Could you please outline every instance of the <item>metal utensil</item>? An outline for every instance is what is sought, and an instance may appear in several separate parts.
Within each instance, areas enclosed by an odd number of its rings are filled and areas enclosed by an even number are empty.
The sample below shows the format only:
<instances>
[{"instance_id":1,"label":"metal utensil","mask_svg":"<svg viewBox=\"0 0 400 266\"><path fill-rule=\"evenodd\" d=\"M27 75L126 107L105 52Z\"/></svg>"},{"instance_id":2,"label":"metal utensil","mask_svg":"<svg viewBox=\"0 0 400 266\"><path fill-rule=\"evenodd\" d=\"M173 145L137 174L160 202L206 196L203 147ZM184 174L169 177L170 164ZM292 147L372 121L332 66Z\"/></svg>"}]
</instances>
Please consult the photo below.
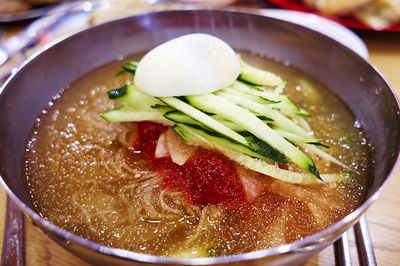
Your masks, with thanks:
<instances>
[{"instance_id":1,"label":"metal utensil","mask_svg":"<svg viewBox=\"0 0 400 266\"><path fill-rule=\"evenodd\" d=\"M58 22L62 18L68 14L72 12L83 11L89 11L91 10L100 4L104 4L104 1L79 1L75 2L68 2L60 5L50 10L47 16L38 19L33 22L25 29L20 33L0 43L0 66L2 65L15 54L21 51L27 47L35 41L40 35L42 33Z\"/></svg>"},{"instance_id":2,"label":"metal utensil","mask_svg":"<svg viewBox=\"0 0 400 266\"><path fill-rule=\"evenodd\" d=\"M354 225L354 227L347 232L343 234L341 238L336 241L334 245L335 257L335 265L340 266L352 266L352 261L350 251L350 246L348 238L348 234L353 230L354 230L355 239L359 265L366 266L376 266L377 264L372 243L365 215L360 218L359 222Z\"/></svg>"},{"instance_id":3,"label":"metal utensil","mask_svg":"<svg viewBox=\"0 0 400 266\"><path fill-rule=\"evenodd\" d=\"M7 206L4 236L2 253L1 262L1 266L23 266L25 261L24 256L24 216L15 203L9 197L7 200Z\"/></svg>"},{"instance_id":4,"label":"metal utensil","mask_svg":"<svg viewBox=\"0 0 400 266\"><path fill-rule=\"evenodd\" d=\"M350 266L352 265L350 252L350 248L348 238L348 232L345 232L342 236L342 237L337 240L334 244L335 261L335 265L340 266Z\"/></svg>"},{"instance_id":5,"label":"metal utensil","mask_svg":"<svg viewBox=\"0 0 400 266\"><path fill-rule=\"evenodd\" d=\"M372 243L370 236L366 218L364 215L354 227L354 229L356 240L357 249L360 263L360 265L365 266L375 266L377 265L375 256Z\"/></svg>"}]
</instances>

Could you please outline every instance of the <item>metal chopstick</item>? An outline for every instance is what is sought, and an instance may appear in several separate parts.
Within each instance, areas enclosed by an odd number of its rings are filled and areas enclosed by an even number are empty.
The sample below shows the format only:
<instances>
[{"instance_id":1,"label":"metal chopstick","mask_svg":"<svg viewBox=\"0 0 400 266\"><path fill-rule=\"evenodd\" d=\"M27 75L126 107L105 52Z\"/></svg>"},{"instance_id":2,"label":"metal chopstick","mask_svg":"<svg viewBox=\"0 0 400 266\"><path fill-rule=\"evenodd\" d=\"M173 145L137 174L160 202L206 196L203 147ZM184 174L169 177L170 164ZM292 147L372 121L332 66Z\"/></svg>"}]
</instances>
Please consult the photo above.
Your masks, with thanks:
<instances>
[{"instance_id":1,"label":"metal chopstick","mask_svg":"<svg viewBox=\"0 0 400 266\"><path fill-rule=\"evenodd\" d=\"M24 259L24 217L22 212L18 208L14 202L9 198L7 198L7 204L6 219L4 233L3 249L2 250L1 266L25 266Z\"/></svg>"},{"instance_id":2,"label":"metal chopstick","mask_svg":"<svg viewBox=\"0 0 400 266\"><path fill-rule=\"evenodd\" d=\"M340 239L337 240L334 244L335 261L335 265L340 266L351 266L352 264L351 258L350 249L348 238L348 234L349 233L345 232Z\"/></svg>"},{"instance_id":3,"label":"metal chopstick","mask_svg":"<svg viewBox=\"0 0 400 266\"><path fill-rule=\"evenodd\" d=\"M361 266L375 266L377 265L373 247L368 227L367 221L365 216L362 216L358 223L354 226L354 230L355 234L357 248L359 260Z\"/></svg>"}]
</instances>

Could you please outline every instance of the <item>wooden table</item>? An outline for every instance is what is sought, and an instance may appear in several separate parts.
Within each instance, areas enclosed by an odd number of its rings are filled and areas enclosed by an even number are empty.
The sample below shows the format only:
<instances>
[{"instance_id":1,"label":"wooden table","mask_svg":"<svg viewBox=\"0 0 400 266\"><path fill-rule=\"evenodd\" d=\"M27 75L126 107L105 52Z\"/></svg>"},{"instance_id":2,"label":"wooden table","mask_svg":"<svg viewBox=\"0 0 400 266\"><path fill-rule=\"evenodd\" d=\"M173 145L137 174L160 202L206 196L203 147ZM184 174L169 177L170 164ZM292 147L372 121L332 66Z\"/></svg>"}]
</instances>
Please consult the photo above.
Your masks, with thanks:
<instances>
[{"instance_id":1,"label":"wooden table","mask_svg":"<svg viewBox=\"0 0 400 266\"><path fill-rule=\"evenodd\" d=\"M382 196L367 213L371 234L373 241L378 264L381 265L400 265L400 168L385 190ZM370 60L383 74L400 97L400 34L374 33L359 33L367 45L370 53ZM59 246L42 232L28 221L26 224L26 257L27 265L37 266L38 265L60 266L81 265L88 265ZM333 247L331 246L312 258L306 265L334 265ZM0 249L2 245L6 202L6 196L3 190L0 190ZM357 262L354 240L354 236L350 234L353 261L356 266Z\"/></svg>"}]
</instances>

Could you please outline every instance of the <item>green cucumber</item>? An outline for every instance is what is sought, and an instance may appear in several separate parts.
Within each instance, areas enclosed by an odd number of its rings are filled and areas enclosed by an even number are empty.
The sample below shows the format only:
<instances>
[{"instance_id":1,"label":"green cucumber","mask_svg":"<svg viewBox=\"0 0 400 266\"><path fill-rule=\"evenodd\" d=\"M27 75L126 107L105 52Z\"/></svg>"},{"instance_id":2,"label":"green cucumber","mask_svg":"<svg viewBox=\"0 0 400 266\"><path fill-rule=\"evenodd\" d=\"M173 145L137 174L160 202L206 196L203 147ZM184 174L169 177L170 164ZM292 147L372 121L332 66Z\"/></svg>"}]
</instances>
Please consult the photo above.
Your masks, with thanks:
<instances>
[{"instance_id":1,"label":"green cucumber","mask_svg":"<svg viewBox=\"0 0 400 266\"><path fill-rule=\"evenodd\" d=\"M279 151L278 151L268 143L265 143L261 141L256 142L254 138L244 137L217 120L205 114L194 107L190 105L179 99L171 97L164 97L166 98L161 98L161 100L172 107L189 116L196 121L202 124L206 127L217 132L222 135L250 148L254 151L265 157L267 157L274 161L282 164L287 163L285 156ZM254 117L260 121L257 117Z\"/></svg>"},{"instance_id":2,"label":"green cucumber","mask_svg":"<svg viewBox=\"0 0 400 266\"><path fill-rule=\"evenodd\" d=\"M173 97L163 97L159 100L181 112L182 112L211 129L212 129L221 134L244 145L248 145L247 140L242 136L228 127L214 119L208 115L185 102L177 98Z\"/></svg>"},{"instance_id":3,"label":"green cucumber","mask_svg":"<svg viewBox=\"0 0 400 266\"><path fill-rule=\"evenodd\" d=\"M201 110L214 113L220 115L233 122L243 127L260 139L264 141L289 158L297 165L301 168L312 173L318 178L320 178L319 173L311 159L305 154L290 143L278 134L273 131L267 124L258 118L248 110L237 105L222 97L211 94L206 95L190 96L186 97L190 104Z\"/></svg>"},{"instance_id":4,"label":"green cucumber","mask_svg":"<svg viewBox=\"0 0 400 266\"><path fill-rule=\"evenodd\" d=\"M254 151L256 151L260 154L266 156L264 157L270 158L275 162L282 164L287 164L288 162L284 154L274 148L266 142L261 140L253 135L250 135L245 137L249 143L249 147Z\"/></svg>"},{"instance_id":5,"label":"green cucumber","mask_svg":"<svg viewBox=\"0 0 400 266\"><path fill-rule=\"evenodd\" d=\"M305 173L300 173L282 169L275 165L265 161L265 158L257 159L260 158L259 154L254 152L245 146L237 143L232 142L225 138L212 136L199 129L180 124L173 127L174 131L185 140L185 142L191 145L198 145L207 148L216 149L232 160L251 170L267 175L285 182L304 185L309 184L321 183L321 181L315 178L313 175ZM349 174L322 174L321 177L324 182L337 182L344 181L349 178Z\"/></svg>"},{"instance_id":6,"label":"green cucumber","mask_svg":"<svg viewBox=\"0 0 400 266\"><path fill-rule=\"evenodd\" d=\"M109 99L115 100L122 97L126 95L128 91L128 85L125 84L119 88L114 89L107 91L107 96L108 94Z\"/></svg>"},{"instance_id":7,"label":"green cucumber","mask_svg":"<svg viewBox=\"0 0 400 266\"><path fill-rule=\"evenodd\" d=\"M279 103L279 101L275 101L261 96L257 94L259 93L247 93L231 88L226 88L224 89L219 91L216 93L220 92L227 93L243 97L256 103L266 105ZM255 92L259 92L261 93L263 92L254 90Z\"/></svg>"},{"instance_id":8,"label":"green cucumber","mask_svg":"<svg viewBox=\"0 0 400 266\"><path fill-rule=\"evenodd\" d=\"M235 131L235 132L239 132L246 131L246 129L230 121L223 119L217 117L219 116L214 115L210 116L212 117L229 128Z\"/></svg>"},{"instance_id":9,"label":"green cucumber","mask_svg":"<svg viewBox=\"0 0 400 266\"><path fill-rule=\"evenodd\" d=\"M132 76L136 74L135 73L137 68L138 62L134 61L125 61L122 66L121 69L122 67L121 71L117 73L117 76L124 74L131 74Z\"/></svg>"},{"instance_id":10,"label":"green cucumber","mask_svg":"<svg viewBox=\"0 0 400 266\"><path fill-rule=\"evenodd\" d=\"M242 62L241 73L237 81L229 87L207 95L156 98L145 93L133 85L126 85L108 92L108 97L113 100L122 103L122 107L102 113L102 117L106 120L112 122L135 121L152 121L172 125L188 143L196 141L202 145L209 146L230 152L230 158L254 170L288 182L292 182L301 184L319 182L313 175L320 179L320 175L311 159L300 148L308 153L314 154L348 169L348 167L317 146L329 147L308 133L312 130L304 116L311 115L305 110L297 105L287 96L282 94L287 83L278 76L270 72L250 66ZM298 173L280 169L270 162L287 163L287 158L309 173ZM121 73L135 74L138 62L128 61L123 64ZM339 180L339 175L330 175L332 180ZM322 175L324 181L327 176Z\"/></svg>"},{"instance_id":11,"label":"green cucumber","mask_svg":"<svg viewBox=\"0 0 400 266\"><path fill-rule=\"evenodd\" d=\"M287 82L288 81L284 81L274 89L272 93L274 95L278 95L283 94L283 92L286 86Z\"/></svg>"},{"instance_id":12,"label":"green cucumber","mask_svg":"<svg viewBox=\"0 0 400 266\"><path fill-rule=\"evenodd\" d=\"M189 125L193 125L201 127L205 127L203 124L195 120L191 117L179 111L172 110L174 111L170 111L164 114L164 117L176 123L184 124Z\"/></svg>"},{"instance_id":13,"label":"green cucumber","mask_svg":"<svg viewBox=\"0 0 400 266\"><path fill-rule=\"evenodd\" d=\"M279 168L277 165L271 164L262 160L256 158L252 158L245 154L227 148L223 146L219 146L215 148L217 149L226 156L232 160L249 169L285 182L304 185L313 184L319 184L322 182L330 183L339 182L344 182L352 178L349 173L329 174L321 174L321 177L317 179L312 174L295 172Z\"/></svg>"},{"instance_id":14,"label":"green cucumber","mask_svg":"<svg viewBox=\"0 0 400 266\"><path fill-rule=\"evenodd\" d=\"M150 110L138 109L134 108L130 106L125 106L113 109L105 112L101 114L102 118L109 122L131 122L148 121L159 122L169 125L173 124L170 121L163 117L163 113L156 110L148 109Z\"/></svg>"},{"instance_id":15,"label":"green cucumber","mask_svg":"<svg viewBox=\"0 0 400 266\"><path fill-rule=\"evenodd\" d=\"M125 85L123 87L109 91L108 94L110 99L127 104L140 107L147 108L151 106L158 106L162 104L162 102L156 98L145 93L133 85Z\"/></svg>"},{"instance_id":16,"label":"green cucumber","mask_svg":"<svg viewBox=\"0 0 400 266\"><path fill-rule=\"evenodd\" d=\"M222 92L229 93L244 97L250 99L252 99L247 96L251 95L260 97L266 101L265 104L269 104L275 109L280 110L284 114L290 117L295 117L299 115L304 116L308 116L311 114L304 109L298 106L288 97L284 95L278 95L269 92L256 90L249 87L239 82L235 82L232 88L223 89ZM253 100L254 102L262 104L262 102Z\"/></svg>"},{"instance_id":17,"label":"green cucumber","mask_svg":"<svg viewBox=\"0 0 400 266\"><path fill-rule=\"evenodd\" d=\"M271 72L270 72L260 69L253 67L243 62L242 61L240 76L239 75L239 80L243 80L252 84L262 86L267 86L274 87L279 85L283 82L281 78Z\"/></svg>"},{"instance_id":18,"label":"green cucumber","mask_svg":"<svg viewBox=\"0 0 400 266\"><path fill-rule=\"evenodd\" d=\"M320 149L319 148L309 144L305 144L307 145L304 145L304 148L308 149L308 151L319 156L327 161L334 163L346 169L351 169L351 168L337 159L331 155Z\"/></svg>"},{"instance_id":19,"label":"green cucumber","mask_svg":"<svg viewBox=\"0 0 400 266\"><path fill-rule=\"evenodd\" d=\"M164 117L176 123L178 123L197 126L209 130L207 131L212 130L203 124L195 120L189 116L179 111L174 110L168 112L164 114ZM210 117L211 117L219 122L224 125L236 132L246 131L246 129L235 124L222 118L215 115L211 115ZM265 118L266 120L269 118Z\"/></svg>"},{"instance_id":20,"label":"green cucumber","mask_svg":"<svg viewBox=\"0 0 400 266\"><path fill-rule=\"evenodd\" d=\"M221 92L219 92L216 94L240 106L256 113L257 114L265 115L274 120L270 123L274 126L305 137L309 136L307 132L302 128L287 117L280 113L279 111L272 109L270 105L262 105L237 95Z\"/></svg>"},{"instance_id":21,"label":"green cucumber","mask_svg":"<svg viewBox=\"0 0 400 266\"><path fill-rule=\"evenodd\" d=\"M274 95L273 93L264 91L265 90L259 90L242 82L238 81L236 81L236 82L232 84L230 88L227 88L222 90L223 92L232 93L243 93L241 95L245 94L250 95L252 95L260 97L264 99L269 103L278 103L281 101L278 99L280 95Z\"/></svg>"},{"instance_id":22,"label":"green cucumber","mask_svg":"<svg viewBox=\"0 0 400 266\"><path fill-rule=\"evenodd\" d=\"M308 144L325 147L325 148L329 148L329 146L325 144L319 139L311 137L307 137L301 136L285 131L277 129L278 130L273 130L277 133L283 137L291 142L296 144L300 146L303 145Z\"/></svg>"},{"instance_id":23,"label":"green cucumber","mask_svg":"<svg viewBox=\"0 0 400 266\"><path fill-rule=\"evenodd\" d=\"M310 116L310 113L304 109L298 106L288 97L283 95L279 95L280 101L279 103L273 104L273 108L280 110L283 114L288 116L290 117L294 117L298 115L303 116Z\"/></svg>"},{"instance_id":24,"label":"green cucumber","mask_svg":"<svg viewBox=\"0 0 400 266\"><path fill-rule=\"evenodd\" d=\"M228 139L223 136L217 136L209 134L204 131L200 129L189 126L182 124L176 124L173 129L186 143L193 145L199 145L208 148L214 148L218 150L218 148L220 145L225 147L247 155L265 160L270 161L269 159L252 150L246 146Z\"/></svg>"},{"instance_id":25,"label":"green cucumber","mask_svg":"<svg viewBox=\"0 0 400 266\"><path fill-rule=\"evenodd\" d=\"M292 121L298 125L302 128L307 132L312 132L312 129L310 125L307 120L303 117L299 116L292 118Z\"/></svg>"}]
</instances>

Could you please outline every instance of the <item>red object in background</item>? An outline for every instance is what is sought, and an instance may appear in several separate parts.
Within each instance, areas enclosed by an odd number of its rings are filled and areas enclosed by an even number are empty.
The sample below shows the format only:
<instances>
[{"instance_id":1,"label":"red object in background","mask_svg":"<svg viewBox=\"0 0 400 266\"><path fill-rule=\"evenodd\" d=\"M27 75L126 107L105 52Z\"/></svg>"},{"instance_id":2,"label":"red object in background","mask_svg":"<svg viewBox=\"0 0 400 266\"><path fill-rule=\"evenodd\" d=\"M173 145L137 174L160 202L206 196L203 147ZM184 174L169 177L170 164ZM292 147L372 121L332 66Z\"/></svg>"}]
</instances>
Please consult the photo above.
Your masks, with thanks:
<instances>
[{"instance_id":1,"label":"red object in background","mask_svg":"<svg viewBox=\"0 0 400 266\"><path fill-rule=\"evenodd\" d=\"M193 204L201 206L212 204L233 207L245 204L247 201L245 192L234 163L230 159L216 151L199 148L188 160L184 165L180 166L172 162L171 157L163 158L155 158L155 151L159 136L168 128L160 124L149 122L137 122L138 130L138 134L132 146L133 150L137 152L139 151L151 162L154 169L159 172L163 179L165 188L182 192L188 201Z\"/></svg>"},{"instance_id":2,"label":"red object in background","mask_svg":"<svg viewBox=\"0 0 400 266\"><path fill-rule=\"evenodd\" d=\"M378 30L371 27L367 25L353 17L345 17L325 16L319 12L311 9L305 6L298 0L269 0L269 2L281 8L286 9L315 14L323 16L327 18L335 21L343 25L353 29L360 30L374 31L395 32L400 32L400 25L398 24L382 29Z\"/></svg>"}]
</instances>

